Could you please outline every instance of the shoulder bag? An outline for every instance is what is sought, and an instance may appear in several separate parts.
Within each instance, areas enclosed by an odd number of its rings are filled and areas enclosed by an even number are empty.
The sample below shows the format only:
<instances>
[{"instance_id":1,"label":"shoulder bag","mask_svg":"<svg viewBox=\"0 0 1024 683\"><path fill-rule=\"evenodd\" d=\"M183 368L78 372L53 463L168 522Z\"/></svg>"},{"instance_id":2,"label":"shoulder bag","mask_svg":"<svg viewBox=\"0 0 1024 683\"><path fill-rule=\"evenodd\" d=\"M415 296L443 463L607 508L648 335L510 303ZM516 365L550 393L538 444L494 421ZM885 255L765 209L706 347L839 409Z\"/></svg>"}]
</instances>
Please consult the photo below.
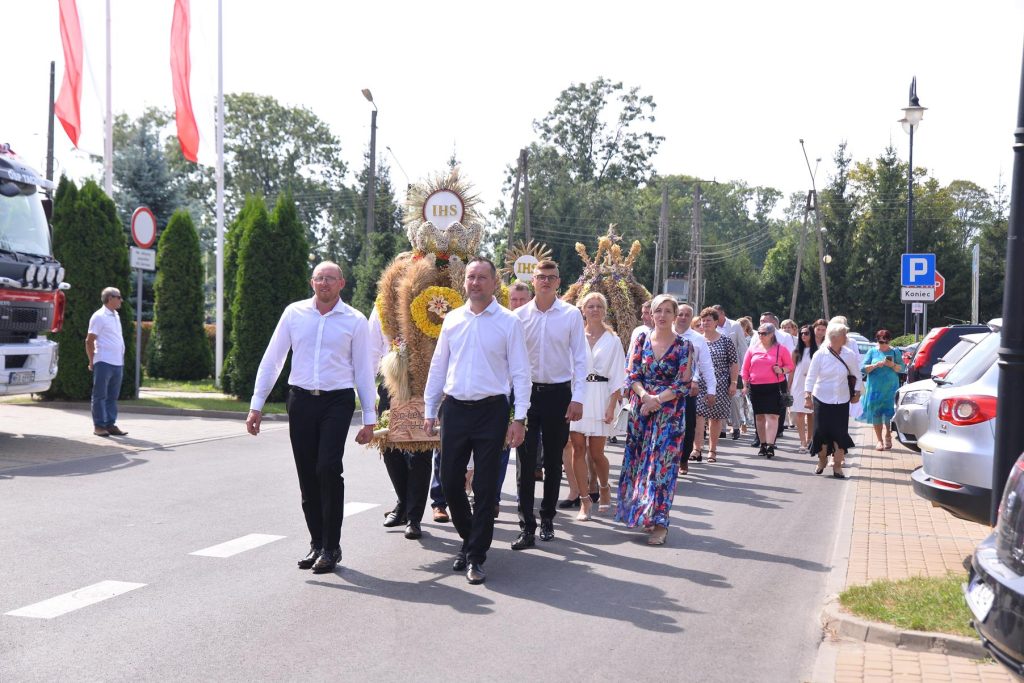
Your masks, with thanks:
<instances>
[{"instance_id":1,"label":"shoulder bag","mask_svg":"<svg viewBox=\"0 0 1024 683\"><path fill-rule=\"evenodd\" d=\"M788 408L793 407L794 399L792 393L782 388L782 381L779 382L780 400L783 407ZM776 365L778 365L780 352L777 347L776 360ZM783 373L783 381L785 378L785 374Z\"/></svg>"}]
</instances>

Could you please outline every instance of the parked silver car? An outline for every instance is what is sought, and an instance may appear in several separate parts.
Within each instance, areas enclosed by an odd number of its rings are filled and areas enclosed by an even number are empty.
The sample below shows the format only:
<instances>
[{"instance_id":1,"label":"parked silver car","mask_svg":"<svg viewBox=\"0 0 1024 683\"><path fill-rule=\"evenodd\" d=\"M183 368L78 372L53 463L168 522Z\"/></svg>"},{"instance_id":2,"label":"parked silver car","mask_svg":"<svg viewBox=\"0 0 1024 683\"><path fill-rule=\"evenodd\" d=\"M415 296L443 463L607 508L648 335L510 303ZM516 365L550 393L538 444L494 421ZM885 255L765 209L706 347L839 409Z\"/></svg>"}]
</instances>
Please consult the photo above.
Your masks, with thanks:
<instances>
[{"instance_id":1,"label":"parked silver car","mask_svg":"<svg viewBox=\"0 0 1024 683\"><path fill-rule=\"evenodd\" d=\"M972 383L937 387L932 391L928 407L929 428L917 440L922 456L922 465L911 474L914 492L958 517L988 525L991 500L991 489L999 365L993 360L981 378ZM970 359L977 349L963 359Z\"/></svg>"},{"instance_id":2,"label":"parked silver car","mask_svg":"<svg viewBox=\"0 0 1024 683\"><path fill-rule=\"evenodd\" d=\"M970 344L966 352L943 377L933 377L905 384L898 390L895 400L896 408L892 426L900 443L912 450L920 451L918 444L921 437L929 427L928 410L933 390L939 386L956 386L976 381L997 359L1000 340L1001 319L996 319L989 322L992 333L983 333L980 339L974 344Z\"/></svg>"}]
</instances>

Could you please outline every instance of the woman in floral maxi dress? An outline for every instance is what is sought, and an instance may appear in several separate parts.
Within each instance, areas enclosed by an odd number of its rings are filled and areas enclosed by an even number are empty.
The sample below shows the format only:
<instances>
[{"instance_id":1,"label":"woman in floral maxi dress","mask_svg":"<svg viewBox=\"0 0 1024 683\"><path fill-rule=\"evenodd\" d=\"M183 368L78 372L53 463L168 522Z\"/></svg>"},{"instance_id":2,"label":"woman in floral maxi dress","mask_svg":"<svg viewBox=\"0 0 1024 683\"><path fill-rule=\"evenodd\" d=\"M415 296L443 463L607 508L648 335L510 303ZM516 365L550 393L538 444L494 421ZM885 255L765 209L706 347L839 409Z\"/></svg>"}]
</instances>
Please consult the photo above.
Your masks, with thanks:
<instances>
[{"instance_id":1,"label":"woman in floral maxi dress","mask_svg":"<svg viewBox=\"0 0 1024 683\"><path fill-rule=\"evenodd\" d=\"M630 415L619 483L616 519L631 527L641 526L651 532L650 545L661 545L665 542L680 460L685 426L684 397L691 377L689 363L691 348L688 341L674 334L672 326L678 307L674 297L659 294L651 304L656 328L649 334L643 333L638 336L631 351L627 372L626 388L630 393Z\"/></svg>"}]
</instances>

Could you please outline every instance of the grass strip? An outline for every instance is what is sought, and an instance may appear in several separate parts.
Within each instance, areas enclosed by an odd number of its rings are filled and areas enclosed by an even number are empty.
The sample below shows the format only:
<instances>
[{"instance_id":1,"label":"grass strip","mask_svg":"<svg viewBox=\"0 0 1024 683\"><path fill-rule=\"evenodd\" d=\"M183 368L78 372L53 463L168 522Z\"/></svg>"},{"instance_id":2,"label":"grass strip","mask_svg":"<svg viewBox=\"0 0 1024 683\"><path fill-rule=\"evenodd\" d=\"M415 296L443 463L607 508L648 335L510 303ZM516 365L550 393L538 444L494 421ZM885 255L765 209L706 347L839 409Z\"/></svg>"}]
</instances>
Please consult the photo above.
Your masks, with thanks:
<instances>
[{"instance_id":1,"label":"grass strip","mask_svg":"<svg viewBox=\"0 0 1024 683\"><path fill-rule=\"evenodd\" d=\"M876 581L868 585L851 587L840 594L840 603L846 609L860 617L894 625L904 629L944 633L977 638L977 634L970 625L971 614L962 594L961 585L967 578L963 575L951 574L945 577L914 577L897 581L885 580Z\"/></svg>"},{"instance_id":2,"label":"grass strip","mask_svg":"<svg viewBox=\"0 0 1024 683\"><path fill-rule=\"evenodd\" d=\"M145 375L142 379L142 387L149 389L153 389L163 391L173 391L211 393L218 393L222 391L214 385L214 380L210 378L199 380L174 380L149 377Z\"/></svg>"}]
</instances>

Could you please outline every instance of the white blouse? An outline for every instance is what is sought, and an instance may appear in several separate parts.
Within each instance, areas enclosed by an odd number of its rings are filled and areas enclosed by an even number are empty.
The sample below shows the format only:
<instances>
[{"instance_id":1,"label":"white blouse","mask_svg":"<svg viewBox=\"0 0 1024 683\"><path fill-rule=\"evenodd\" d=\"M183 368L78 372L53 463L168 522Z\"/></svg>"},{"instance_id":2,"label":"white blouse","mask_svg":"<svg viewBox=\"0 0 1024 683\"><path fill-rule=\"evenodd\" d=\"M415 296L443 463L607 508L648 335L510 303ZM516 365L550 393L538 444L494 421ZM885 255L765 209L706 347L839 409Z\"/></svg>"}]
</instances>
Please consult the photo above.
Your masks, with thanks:
<instances>
[{"instance_id":1,"label":"white blouse","mask_svg":"<svg viewBox=\"0 0 1024 683\"><path fill-rule=\"evenodd\" d=\"M809 392L822 403L839 404L848 402L851 398L847 381L848 374L852 374L856 379L855 391L862 391L863 385L856 354L849 348L844 346L839 353L842 362L830 353L828 345L819 348L811 360L804 386L804 391Z\"/></svg>"}]
</instances>

